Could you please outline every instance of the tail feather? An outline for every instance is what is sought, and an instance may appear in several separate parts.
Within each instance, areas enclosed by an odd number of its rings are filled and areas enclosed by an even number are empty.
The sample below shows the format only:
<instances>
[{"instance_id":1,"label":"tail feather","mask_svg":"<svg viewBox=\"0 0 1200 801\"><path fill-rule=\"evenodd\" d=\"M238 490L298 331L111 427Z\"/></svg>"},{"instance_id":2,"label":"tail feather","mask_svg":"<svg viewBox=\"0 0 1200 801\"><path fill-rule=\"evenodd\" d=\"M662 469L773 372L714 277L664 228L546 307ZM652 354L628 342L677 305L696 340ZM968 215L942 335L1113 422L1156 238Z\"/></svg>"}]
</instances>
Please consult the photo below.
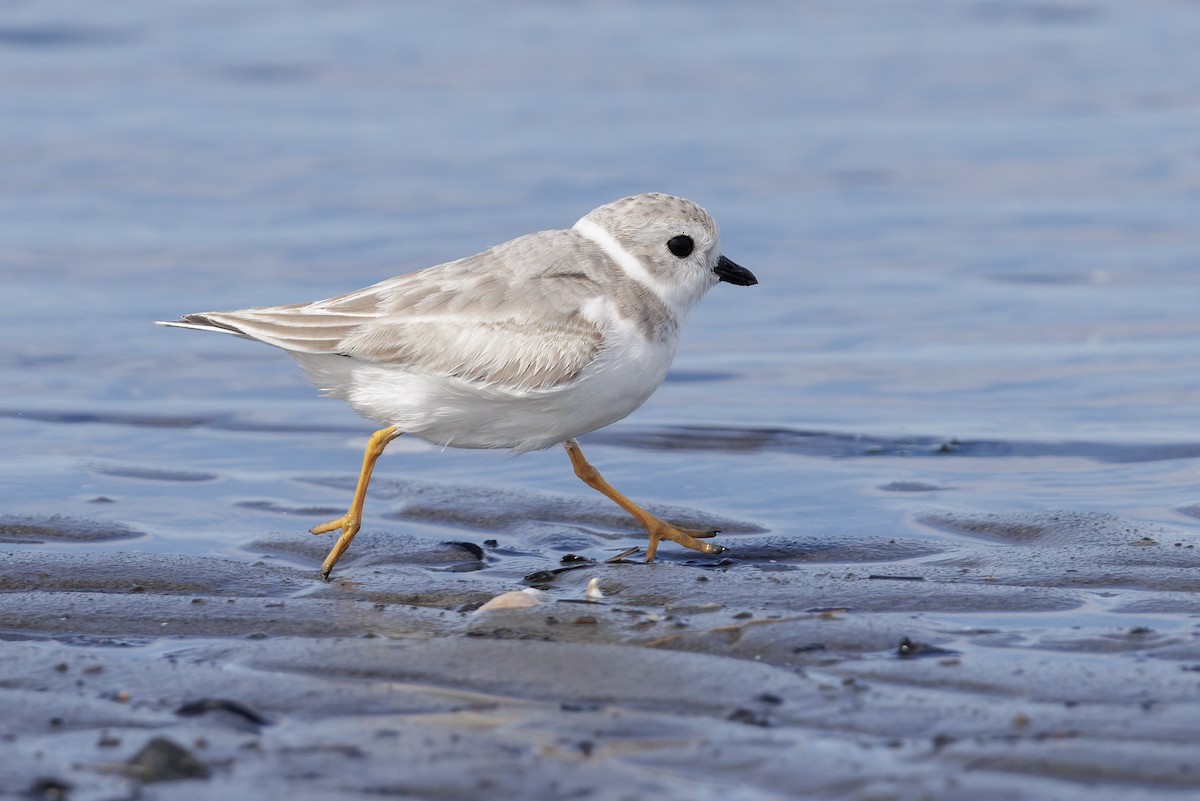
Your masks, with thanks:
<instances>
[{"instance_id":1,"label":"tail feather","mask_svg":"<svg viewBox=\"0 0 1200 801\"><path fill-rule=\"evenodd\" d=\"M361 323L361 319L348 319L336 315L306 314L300 315L293 309L287 309L285 314L283 309L252 309L235 312L208 312L183 315L179 321L156 323L163 326L224 333L261 342L293 352L317 354L337 353L341 343L350 329Z\"/></svg>"}]
</instances>

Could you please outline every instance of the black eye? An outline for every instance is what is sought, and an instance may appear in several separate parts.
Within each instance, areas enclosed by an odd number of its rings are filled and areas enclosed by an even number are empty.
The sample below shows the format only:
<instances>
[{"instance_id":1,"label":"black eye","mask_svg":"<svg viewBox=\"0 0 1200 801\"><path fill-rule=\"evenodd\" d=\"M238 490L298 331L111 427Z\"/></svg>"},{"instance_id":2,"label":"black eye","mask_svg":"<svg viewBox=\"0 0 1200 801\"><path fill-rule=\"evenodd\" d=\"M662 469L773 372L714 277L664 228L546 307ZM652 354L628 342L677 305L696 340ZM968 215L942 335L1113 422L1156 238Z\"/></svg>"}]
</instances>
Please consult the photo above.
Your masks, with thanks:
<instances>
[{"instance_id":1,"label":"black eye","mask_svg":"<svg viewBox=\"0 0 1200 801\"><path fill-rule=\"evenodd\" d=\"M667 246L673 255L679 258L685 258L691 254L694 248L694 243L691 237L684 235L680 235L672 238L667 242Z\"/></svg>"}]
</instances>

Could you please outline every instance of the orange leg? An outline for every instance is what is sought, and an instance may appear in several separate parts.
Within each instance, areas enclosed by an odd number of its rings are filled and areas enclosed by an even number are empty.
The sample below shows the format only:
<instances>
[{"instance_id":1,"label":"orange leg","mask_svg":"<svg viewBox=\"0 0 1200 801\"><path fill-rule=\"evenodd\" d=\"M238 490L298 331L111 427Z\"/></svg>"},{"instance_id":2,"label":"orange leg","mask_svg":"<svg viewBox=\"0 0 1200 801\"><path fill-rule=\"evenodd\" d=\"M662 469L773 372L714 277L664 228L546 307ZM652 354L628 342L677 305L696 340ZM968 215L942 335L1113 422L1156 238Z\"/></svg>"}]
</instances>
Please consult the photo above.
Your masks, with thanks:
<instances>
[{"instance_id":1,"label":"orange leg","mask_svg":"<svg viewBox=\"0 0 1200 801\"><path fill-rule=\"evenodd\" d=\"M576 474L582 481L612 500L641 523L649 533L646 562L654 561L660 539L667 539L694 550L709 554L722 553L726 548L715 544L702 542L697 538L707 538L715 535L717 531L687 529L674 526L651 515L610 485L584 457L576 441L567 439L564 445Z\"/></svg>"},{"instance_id":2,"label":"orange leg","mask_svg":"<svg viewBox=\"0 0 1200 801\"><path fill-rule=\"evenodd\" d=\"M348 547L360 528L363 507L368 487L376 461L389 443L403 433L393 426L376 431L370 438L365 450L362 468L351 506L345 515L339 518L314 527L310 530L312 534L322 534L340 529L342 533L322 565L321 574L327 581L334 566Z\"/></svg>"}]
</instances>

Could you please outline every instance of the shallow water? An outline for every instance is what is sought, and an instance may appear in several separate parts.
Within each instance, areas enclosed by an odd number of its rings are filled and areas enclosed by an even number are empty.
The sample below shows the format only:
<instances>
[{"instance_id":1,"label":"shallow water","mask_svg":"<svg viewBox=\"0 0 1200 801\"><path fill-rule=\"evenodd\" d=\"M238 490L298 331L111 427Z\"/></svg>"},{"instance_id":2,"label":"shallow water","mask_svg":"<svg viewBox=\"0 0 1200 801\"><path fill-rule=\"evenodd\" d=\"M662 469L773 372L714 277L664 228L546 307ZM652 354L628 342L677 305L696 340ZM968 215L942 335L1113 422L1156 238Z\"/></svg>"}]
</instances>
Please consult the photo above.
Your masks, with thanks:
<instances>
[{"instance_id":1,"label":"shallow water","mask_svg":"<svg viewBox=\"0 0 1200 801\"><path fill-rule=\"evenodd\" d=\"M1200 10L1194 3L1031 2L556 6L531 3L419 9L367 0L348 6L212 2L7 4L1 17L0 301L8 345L0 356L0 629L2 734L0 796L71 784L70 798L263 796L593 798L1146 798L1197 793L1200 668L1200 188L1197 134ZM525 455L444 450L402 437L387 450L368 501L366 526L328 585L315 574L329 542L304 533L346 505L370 425L315 393L284 354L248 342L152 327L183 312L313 300L470 253L531 230L563 227L606 200L649 189L692 196L720 220L726 253L759 275L757 288L717 287L694 312L669 381L633 416L582 441L610 482L675 521L719 528L727 553L711 559L665 545L655 566L602 561L644 541L630 521L575 479L561 450ZM167 736L212 768L208 778L148 784L130 760L155 735ZM486 598L533 584L548 593L532 610L471 614ZM269 718L263 726L218 705L194 717L174 711L199 697L237 700ZM604 602L581 606L589 579L599 578Z\"/></svg>"}]
</instances>

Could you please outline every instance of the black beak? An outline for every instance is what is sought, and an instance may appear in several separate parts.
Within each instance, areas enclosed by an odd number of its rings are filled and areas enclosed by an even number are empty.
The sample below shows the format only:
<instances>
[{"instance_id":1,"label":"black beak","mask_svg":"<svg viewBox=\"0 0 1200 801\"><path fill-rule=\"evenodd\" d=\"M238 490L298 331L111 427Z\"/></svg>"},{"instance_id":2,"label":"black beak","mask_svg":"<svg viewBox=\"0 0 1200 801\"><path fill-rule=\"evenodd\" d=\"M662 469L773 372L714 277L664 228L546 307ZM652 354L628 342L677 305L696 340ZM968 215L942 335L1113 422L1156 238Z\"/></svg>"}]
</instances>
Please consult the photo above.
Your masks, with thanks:
<instances>
[{"instance_id":1,"label":"black beak","mask_svg":"<svg viewBox=\"0 0 1200 801\"><path fill-rule=\"evenodd\" d=\"M741 286L748 286L758 284L757 280L753 273L730 260L722 255L719 259L714 271L719 277L719 281Z\"/></svg>"}]
</instances>

